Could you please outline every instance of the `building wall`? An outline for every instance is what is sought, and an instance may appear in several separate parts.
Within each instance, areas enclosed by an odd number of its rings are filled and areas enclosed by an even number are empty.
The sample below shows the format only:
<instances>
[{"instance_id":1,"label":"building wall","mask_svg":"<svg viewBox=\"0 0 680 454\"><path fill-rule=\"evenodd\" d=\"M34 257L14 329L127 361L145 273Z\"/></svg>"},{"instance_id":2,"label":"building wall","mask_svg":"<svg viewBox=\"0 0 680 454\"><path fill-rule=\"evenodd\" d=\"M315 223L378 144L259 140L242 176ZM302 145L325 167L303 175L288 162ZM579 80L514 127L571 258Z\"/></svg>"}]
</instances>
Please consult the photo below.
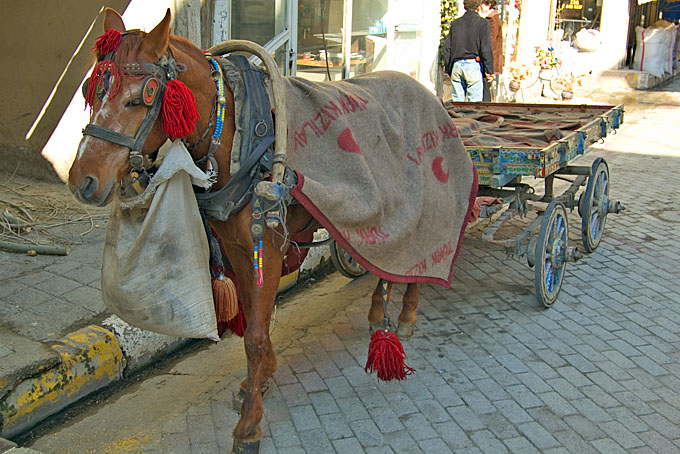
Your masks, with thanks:
<instances>
[{"instance_id":1,"label":"building wall","mask_svg":"<svg viewBox=\"0 0 680 454\"><path fill-rule=\"evenodd\" d=\"M64 0L57 2L46 0L3 2L3 12L0 23L3 63L0 67L0 103L3 107L0 111L0 154L1 170L10 173L15 172L55 180L57 176L51 165L39 154L77 89L88 67L87 61L96 36L101 33L101 19L92 23L104 5L121 10L125 8L129 0L98 1Z\"/></svg>"}]
</instances>

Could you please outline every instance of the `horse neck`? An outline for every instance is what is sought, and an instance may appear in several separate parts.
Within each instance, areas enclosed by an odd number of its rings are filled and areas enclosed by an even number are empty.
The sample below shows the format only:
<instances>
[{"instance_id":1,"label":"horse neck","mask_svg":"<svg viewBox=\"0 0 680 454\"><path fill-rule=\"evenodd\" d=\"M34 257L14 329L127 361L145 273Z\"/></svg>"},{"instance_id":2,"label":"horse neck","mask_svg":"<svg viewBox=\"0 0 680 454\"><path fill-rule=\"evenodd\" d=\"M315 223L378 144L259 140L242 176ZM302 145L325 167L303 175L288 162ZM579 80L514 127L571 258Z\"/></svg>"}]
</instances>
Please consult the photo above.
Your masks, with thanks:
<instances>
[{"instance_id":1,"label":"horse neck","mask_svg":"<svg viewBox=\"0 0 680 454\"><path fill-rule=\"evenodd\" d=\"M187 137L186 142L191 145L199 141L209 127L206 136L196 148L191 153L194 160L199 160L207 155L216 123L215 115L211 115L216 101L216 85L211 76L212 69L202 51L188 41L183 38L172 36L170 48L176 61L187 65L187 71L181 75L181 80L187 85L194 95L198 111L200 117L192 134ZM225 83L226 112L221 137L221 144L215 154L219 169L218 178L214 188L218 189L226 184L230 177L229 164L235 126L234 115L233 97Z\"/></svg>"}]
</instances>

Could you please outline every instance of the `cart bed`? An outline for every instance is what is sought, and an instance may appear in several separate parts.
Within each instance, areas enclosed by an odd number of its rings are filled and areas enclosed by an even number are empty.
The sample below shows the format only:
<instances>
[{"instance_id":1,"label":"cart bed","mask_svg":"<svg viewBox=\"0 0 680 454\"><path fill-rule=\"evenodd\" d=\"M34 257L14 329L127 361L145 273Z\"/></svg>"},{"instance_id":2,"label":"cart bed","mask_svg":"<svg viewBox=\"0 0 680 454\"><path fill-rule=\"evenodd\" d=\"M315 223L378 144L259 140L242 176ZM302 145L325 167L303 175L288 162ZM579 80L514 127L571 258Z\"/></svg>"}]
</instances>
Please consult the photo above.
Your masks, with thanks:
<instances>
[{"instance_id":1,"label":"cart bed","mask_svg":"<svg viewBox=\"0 0 680 454\"><path fill-rule=\"evenodd\" d=\"M564 167L572 160L587 152L589 146L605 137L620 126L623 121L624 111L622 105L614 106L496 103L460 103L446 102L445 107L451 116L476 167L480 185L500 188L520 175L544 178Z\"/></svg>"}]
</instances>

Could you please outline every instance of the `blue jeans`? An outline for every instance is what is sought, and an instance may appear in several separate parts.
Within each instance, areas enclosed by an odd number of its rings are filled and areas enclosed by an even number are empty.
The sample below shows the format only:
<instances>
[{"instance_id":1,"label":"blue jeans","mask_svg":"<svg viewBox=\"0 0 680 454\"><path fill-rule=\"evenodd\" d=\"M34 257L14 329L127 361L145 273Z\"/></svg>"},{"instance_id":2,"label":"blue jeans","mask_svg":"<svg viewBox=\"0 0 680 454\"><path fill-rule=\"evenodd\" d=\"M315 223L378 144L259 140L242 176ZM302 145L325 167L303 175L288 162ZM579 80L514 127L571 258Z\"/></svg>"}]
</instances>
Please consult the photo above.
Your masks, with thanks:
<instances>
[{"instance_id":1,"label":"blue jeans","mask_svg":"<svg viewBox=\"0 0 680 454\"><path fill-rule=\"evenodd\" d=\"M454 63L451 73L452 93L452 100L455 101L481 102L483 97L483 77L480 63L474 60L459 60Z\"/></svg>"}]
</instances>

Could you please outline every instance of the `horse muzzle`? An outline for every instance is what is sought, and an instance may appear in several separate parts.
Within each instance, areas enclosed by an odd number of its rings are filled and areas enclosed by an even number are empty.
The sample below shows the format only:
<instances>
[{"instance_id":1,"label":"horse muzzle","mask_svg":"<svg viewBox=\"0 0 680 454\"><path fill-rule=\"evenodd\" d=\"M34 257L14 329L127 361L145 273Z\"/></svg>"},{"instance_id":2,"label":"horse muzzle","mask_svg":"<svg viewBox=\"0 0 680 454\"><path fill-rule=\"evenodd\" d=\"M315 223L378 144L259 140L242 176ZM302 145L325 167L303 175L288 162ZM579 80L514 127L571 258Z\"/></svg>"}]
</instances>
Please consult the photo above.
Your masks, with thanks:
<instances>
[{"instance_id":1,"label":"horse muzzle","mask_svg":"<svg viewBox=\"0 0 680 454\"><path fill-rule=\"evenodd\" d=\"M86 175L78 186L70 185L71 190L75 197L81 202L88 204L99 206L103 206L107 205L113 196L114 188L114 184L110 183L104 190L98 191L100 187L97 177Z\"/></svg>"}]
</instances>

